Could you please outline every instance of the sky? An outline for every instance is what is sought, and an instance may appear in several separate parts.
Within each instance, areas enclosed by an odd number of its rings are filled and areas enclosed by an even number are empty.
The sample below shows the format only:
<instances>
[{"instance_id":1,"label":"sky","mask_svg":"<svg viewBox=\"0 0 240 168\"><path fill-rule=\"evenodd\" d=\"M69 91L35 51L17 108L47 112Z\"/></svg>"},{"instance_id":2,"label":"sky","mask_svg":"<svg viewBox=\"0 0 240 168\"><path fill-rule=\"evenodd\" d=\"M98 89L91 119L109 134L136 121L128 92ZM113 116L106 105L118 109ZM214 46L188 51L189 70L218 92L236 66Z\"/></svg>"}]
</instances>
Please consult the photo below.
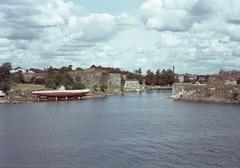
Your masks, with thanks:
<instances>
[{"instance_id":1,"label":"sky","mask_svg":"<svg viewBox=\"0 0 240 168\"><path fill-rule=\"evenodd\" d=\"M120 0L34 0L0 0L0 63L7 62L11 62L13 66L42 68L51 66L58 67L70 65L86 68L93 64L97 65L117 67L128 70L132 70L140 68L144 70L150 69L155 70L175 67L177 73L215 73L222 69L231 70L233 69L240 70L240 0Z\"/></svg>"}]
</instances>

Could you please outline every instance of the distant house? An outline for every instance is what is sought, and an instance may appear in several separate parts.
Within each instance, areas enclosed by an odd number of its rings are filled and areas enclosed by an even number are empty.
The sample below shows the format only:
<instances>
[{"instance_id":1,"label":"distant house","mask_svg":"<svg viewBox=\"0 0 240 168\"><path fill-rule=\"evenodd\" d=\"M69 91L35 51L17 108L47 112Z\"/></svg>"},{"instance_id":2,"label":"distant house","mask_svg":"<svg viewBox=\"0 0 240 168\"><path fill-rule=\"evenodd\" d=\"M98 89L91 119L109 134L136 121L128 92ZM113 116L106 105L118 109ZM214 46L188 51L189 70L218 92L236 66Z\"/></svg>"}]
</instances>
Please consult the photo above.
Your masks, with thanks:
<instances>
[{"instance_id":1,"label":"distant house","mask_svg":"<svg viewBox=\"0 0 240 168\"><path fill-rule=\"evenodd\" d=\"M18 68L16 69L10 70L10 73L13 74L17 73L28 74L32 74L36 72L30 70L19 68Z\"/></svg>"},{"instance_id":2,"label":"distant house","mask_svg":"<svg viewBox=\"0 0 240 168\"><path fill-rule=\"evenodd\" d=\"M210 75L197 75L196 80L197 78L197 82L202 83L206 83L210 81L211 77Z\"/></svg>"},{"instance_id":3,"label":"distant house","mask_svg":"<svg viewBox=\"0 0 240 168\"><path fill-rule=\"evenodd\" d=\"M235 81L239 79L240 79L240 71L225 71L223 72L222 72L218 74L215 75L216 80L219 81L224 81L228 80L231 81Z\"/></svg>"},{"instance_id":4,"label":"distant house","mask_svg":"<svg viewBox=\"0 0 240 168\"><path fill-rule=\"evenodd\" d=\"M125 80L124 88L127 89L139 89L140 87L139 81L135 79L129 79Z\"/></svg>"},{"instance_id":5,"label":"distant house","mask_svg":"<svg viewBox=\"0 0 240 168\"><path fill-rule=\"evenodd\" d=\"M228 85L237 85L237 81L235 80L225 80L225 84Z\"/></svg>"},{"instance_id":6,"label":"distant house","mask_svg":"<svg viewBox=\"0 0 240 168\"><path fill-rule=\"evenodd\" d=\"M45 84L45 75L47 74L43 73L35 73L32 77L32 83L35 84Z\"/></svg>"},{"instance_id":7,"label":"distant house","mask_svg":"<svg viewBox=\"0 0 240 168\"><path fill-rule=\"evenodd\" d=\"M180 83L183 83L184 81L184 75L182 74L177 74L176 77Z\"/></svg>"},{"instance_id":8,"label":"distant house","mask_svg":"<svg viewBox=\"0 0 240 168\"><path fill-rule=\"evenodd\" d=\"M11 74L18 73L27 73L27 70L26 69L18 68L17 69L11 70L10 71Z\"/></svg>"}]
</instances>

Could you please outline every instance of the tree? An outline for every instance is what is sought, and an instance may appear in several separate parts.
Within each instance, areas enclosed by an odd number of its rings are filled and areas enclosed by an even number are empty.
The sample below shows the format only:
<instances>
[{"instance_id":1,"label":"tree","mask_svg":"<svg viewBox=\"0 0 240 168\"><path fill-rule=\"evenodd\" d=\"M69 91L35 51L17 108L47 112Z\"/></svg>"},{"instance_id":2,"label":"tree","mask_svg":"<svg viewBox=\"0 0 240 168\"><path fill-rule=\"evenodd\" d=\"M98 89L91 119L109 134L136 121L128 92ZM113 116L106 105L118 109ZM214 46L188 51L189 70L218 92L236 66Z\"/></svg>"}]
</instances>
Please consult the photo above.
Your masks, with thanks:
<instances>
[{"instance_id":1,"label":"tree","mask_svg":"<svg viewBox=\"0 0 240 168\"><path fill-rule=\"evenodd\" d=\"M72 86L72 89L84 89L87 87L85 85L81 83L81 76L76 76Z\"/></svg>"},{"instance_id":2,"label":"tree","mask_svg":"<svg viewBox=\"0 0 240 168\"><path fill-rule=\"evenodd\" d=\"M100 89L102 92L106 92L107 88L107 85L102 85L100 88Z\"/></svg>"},{"instance_id":3,"label":"tree","mask_svg":"<svg viewBox=\"0 0 240 168\"><path fill-rule=\"evenodd\" d=\"M155 83L154 84L159 86L161 83L161 74L159 69L158 69L155 74L155 82L154 80Z\"/></svg>"},{"instance_id":4,"label":"tree","mask_svg":"<svg viewBox=\"0 0 240 168\"><path fill-rule=\"evenodd\" d=\"M126 78L129 79L136 79L136 75L132 73L128 72L130 73L127 73Z\"/></svg>"},{"instance_id":5,"label":"tree","mask_svg":"<svg viewBox=\"0 0 240 168\"><path fill-rule=\"evenodd\" d=\"M191 83L191 81L189 77L189 74L185 74L184 77L184 83Z\"/></svg>"},{"instance_id":6,"label":"tree","mask_svg":"<svg viewBox=\"0 0 240 168\"><path fill-rule=\"evenodd\" d=\"M66 72L64 73L58 73L58 79L62 79L58 81L58 87L63 86L67 89L72 89L72 87L74 83L73 79L70 75L70 74Z\"/></svg>"},{"instance_id":7,"label":"tree","mask_svg":"<svg viewBox=\"0 0 240 168\"><path fill-rule=\"evenodd\" d=\"M219 72L219 74L225 73L225 70L224 69L220 69Z\"/></svg>"},{"instance_id":8,"label":"tree","mask_svg":"<svg viewBox=\"0 0 240 168\"><path fill-rule=\"evenodd\" d=\"M168 85L172 85L175 81L175 76L174 72L170 69L169 68L166 72L166 84Z\"/></svg>"},{"instance_id":9,"label":"tree","mask_svg":"<svg viewBox=\"0 0 240 168\"><path fill-rule=\"evenodd\" d=\"M240 78L237 79L237 83L239 86L240 82Z\"/></svg>"},{"instance_id":10,"label":"tree","mask_svg":"<svg viewBox=\"0 0 240 168\"><path fill-rule=\"evenodd\" d=\"M54 71L52 67L51 67L46 70L47 72L45 79L45 84L47 88L56 89L58 87L56 83L56 77L54 73Z\"/></svg>"},{"instance_id":11,"label":"tree","mask_svg":"<svg viewBox=\"0 0 240 168\"><path fill-rule=\"evenodd\" d=\"M142 69L140 68L137 70L132 71L134 72L133 76L134 78L132 79L137 79L141 85L143 82L143 80L144 78L142 74Z\"/></svg>"},{"instance_id":12,"label":"tree","mask_svg":"<svg viewBox=\"0 0 240 168\"><path fill-rule=\"evenodd\" d=\"M74 70L79 71L83 71L83 68L79 67L78 67Z\"/></svg>"},{"instance_id":13,"label":"tree","mask_svg":"<svg viewBox=\"0 0 240 168\"><path fill-rule=\"evenodd\" d=\"M72 71L72 65L69 65L68 68L69 71Z\"/></svg>"},{"instance_id":14,"label":"tree","mask_svg":"<svg viewBox=\"0 0 240 168\"><path fill-rule=\"evenodd\" d=\"M150 69L149 71L148 69L147 74L145 78L146 85L153 85L154 83L154 74Z\"/></svg>"},{"instance_id":15,"label":"tree","mask_svg":"<svg viewBox=\"0 0 240 168\"><path fill-rule=\"evenodd\" d=\"M138 76L142 75L142 71L140 67L138 70L134 70L134 74L136 74Z\"/></svg>"},{"instance_id":16,"label":"tree","mask_svg":"<svg viewBox=\"0 0 240 168\"><path fill-rule=\"evenodd\" d=\"M167 83L167 74L166 76L167 73L165 69L164 68L161 72L160 77L160 85L166 85Z\"/></svg>"},{"instance_id":17,"label":"tree","mask_svg":"<svg viewBox=\"0 0 240 168\"><path fill-rule=\"evenodd\" d=\"M6 62L8 63L3 63L1 67L4 68L9 71L9 74L11 69L12 71L12 67L11 63L10 63Z\"/></svg>"},{"instance_id":18,"label":"tree","mask_svg":"<svg viewBox=\"0 0 240 168\"><path fill-rule=\"evenodd\" d=\"M13 82L18 83L24 83L24 77L21 71L17 72L13 74L11 74L11 78Z\"/></svg>"},{"instance_id":19,"label":"tree","mask_svg":"<svg viewBox=\"0 0 240 168\"><path fill-rule=\"evenodd\" d=\"M4 90L2 91L7 92L9 89L10 91L11 85L10 71L12 68L12 67L10 63L4 63L4 65L3 63L1 67L0 65L0 90Z\"/></svg>"}]
</instances>

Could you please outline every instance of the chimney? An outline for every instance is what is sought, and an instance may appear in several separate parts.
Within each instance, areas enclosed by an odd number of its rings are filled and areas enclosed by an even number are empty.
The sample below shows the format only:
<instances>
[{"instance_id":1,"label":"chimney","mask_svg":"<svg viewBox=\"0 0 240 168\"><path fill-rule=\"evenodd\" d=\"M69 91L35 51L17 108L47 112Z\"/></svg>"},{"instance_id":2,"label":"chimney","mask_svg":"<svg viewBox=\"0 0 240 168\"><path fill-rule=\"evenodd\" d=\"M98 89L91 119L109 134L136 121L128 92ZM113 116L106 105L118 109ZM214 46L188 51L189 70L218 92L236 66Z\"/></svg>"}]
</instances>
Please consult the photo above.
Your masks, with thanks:
<instances>
[{"instance_id":1,"label":"chimney","mask_svg":"<svg viewBox=\"0 0 240 168\"><path fill-rule=\"evenodd\" d=\"M173 66L173 71L175 74L175 66Z\"/></svg>"}]
</instances>

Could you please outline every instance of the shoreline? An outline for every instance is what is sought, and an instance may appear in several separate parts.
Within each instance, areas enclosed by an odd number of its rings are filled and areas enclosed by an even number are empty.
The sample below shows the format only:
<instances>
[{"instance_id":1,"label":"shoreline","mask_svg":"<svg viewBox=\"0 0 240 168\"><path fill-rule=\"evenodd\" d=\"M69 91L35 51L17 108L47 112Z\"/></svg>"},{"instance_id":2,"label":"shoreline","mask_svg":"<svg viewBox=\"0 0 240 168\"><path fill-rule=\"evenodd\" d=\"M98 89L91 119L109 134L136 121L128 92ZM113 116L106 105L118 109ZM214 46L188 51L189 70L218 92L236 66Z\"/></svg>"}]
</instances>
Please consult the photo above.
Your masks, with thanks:
<instances>
[{"instance_id":1,"label":"shoreline","mask_svg":"<svg viewBox=\"0 0 240 168\"><path fill-rule=\"evenodd\" d=\"M199 102L208 103L229 104L240 104L240 85L228 85L224 83L214 83L202 84L198 85L189 83L176 83L173 85L173 89L171 97L174 100L184 101Z\"/></svg>"},{"instance_id":2,"label":"shoreline","mask_svg":"<svg viewBox=\"0 0 240 168\"><path fill-rule=\"evenodd\" d=\"M182 98L174 96L170 96L169 99L172 99L174 101L182 101L186 102L199 103L217 104L227 104L232 105L230 104L235 105L240 105L240 102L238 101L234 101L221 99L207 98L198 98L182 97Z\"/></svg>"},{"instance_id":3,"label":"shoreline","mask_svg":"<svg viewBox=\"0 0 240 168\"><path fill-rule=\"evenodd\" d=\"M20 98L16 99L12 98L4 98L0 100L0 105L4 105L19 104L29 103L46 102L56 102L56 100L53 100L43 99L39 101L38 102L37 98L33 97L29 97L27 98ZM70 101L85 100L97 98L101 98L108 97L112 96L121 95L121 93L109 93L105 94L102 94L88 95L84 97L82 97L79 99L72 99L66 100L62 99L58 100L59 102L62 101Z\"/></svg>"},{"instance_id":4,"label":"shoreline","mask_svg":"<svg viewBox=\"0 0 240 168\"><path fill-rule=\"evenodd\" d=\"M5 98L0 100L0 105L18 104L30 103L45 102L55 102L56 100L40 99L42 100L38 101L37 98L31 95L30 96L20 97L22 96L12 97ZM58 100L59 102L62 101L76 101L87 100L97 98L102 98L107 97L120 95L124 95L128 93L140 93L138 92L140 91L132 90L126 90L123 92L111 92L105 93L103 92L91 93L85 96L80 98L81 99L71 99L67 100L61 99ZM156 90L171 90L169 89L144 89L146 90L141 90L140 92L144 92Z\"/></svg>"}]
</instances>

